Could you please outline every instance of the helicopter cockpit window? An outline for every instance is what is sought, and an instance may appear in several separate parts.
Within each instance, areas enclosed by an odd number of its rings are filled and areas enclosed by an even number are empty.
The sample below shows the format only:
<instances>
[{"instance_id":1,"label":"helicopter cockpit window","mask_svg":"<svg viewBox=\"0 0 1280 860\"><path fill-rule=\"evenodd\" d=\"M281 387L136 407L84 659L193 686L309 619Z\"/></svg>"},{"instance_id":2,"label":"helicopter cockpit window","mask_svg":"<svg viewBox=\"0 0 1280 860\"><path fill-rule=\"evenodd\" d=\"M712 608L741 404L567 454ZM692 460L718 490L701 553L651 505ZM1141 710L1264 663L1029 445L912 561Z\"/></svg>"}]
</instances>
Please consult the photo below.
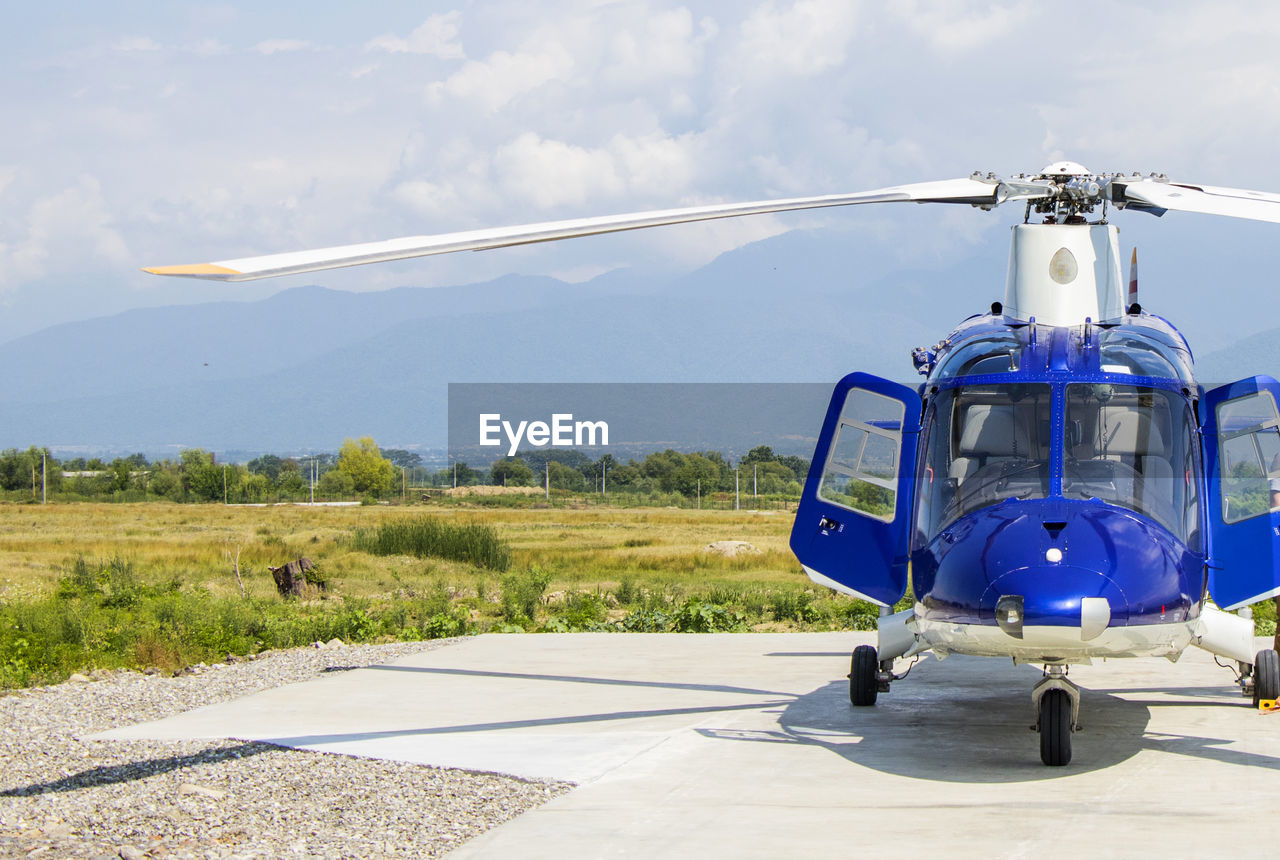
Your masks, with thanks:
<instances>
[{"instance_id":1,"label":"helicopter cockpit window","mask_svg":"<svg viewBox=\"0 0 1280 860\"><path fill-rule=\"evenodd\" d=\"M1104 331L1101 336L1099 346L1101 370L1108 372L1163 378L1178 378L1179 374L1172 362L1153 343L1122 332Z\"/></svg>"},{"instance_id":2,"label":"helicopter cockpit window","mask_svg":"<svg viewBox=\"0 0 1280 860\"><path fill-rule=\"evenodd\" d=\"M969 386L945 389L933 398L926 415L924 468L918 478L920 506L917 524L926 541L942 528L967 513L1009 498L1036 499L1048 497L1050 472L1051 389L1047 383Z\"/></svg>"},{"instance_id":3,"label":"helicopter cockpit window","mask_svg":"<svg viewBox=\"0 0 1280 860\"><path fill-rule=\"evenodd\" d=\"M1223 504L1223 520L1228 523L1236 522L1265 513L1280 506L1280 417L1271 392L1262 391L1224 402L1217 407L1221 481Z\"/></svg>"},{"instance_id":4,"label":"helicopter cockpit window","mask_svg":"<svg viewBox=\"0 0 1280 860\"><path fill-rule=\"evenodd\" d=\"M1181 540L1197 544L1199 519L1196 476L1198 469L1194 419L1185 400L1173 392L1148 387L1105 384L1074 384L1067 386L1064 434L1063 495L1069 499L1096 499L1124 507L1156 520Z\"/></svg>"},{"instance_id":5,"label":"helicopter cockpit window","mask_svg":"<svg viewBox=\"0 0 1280 860\"><path fill-rule=\"evenodd\" d=\"M905 407L900 401L855 387L848 392L817 494L825 500L877 519L892 521L895 514L899 456Z\"/></svg>"},{"instance_id":6,"label":"helicopter cockpit window","mask_svg":"<svg viewBox=\"0 0 1280 860\"><path fill-rule=\"evenodd\" d=\"M937 373L939 379L991 373L1003 373L1018 369L1018 364L1021 352L1021 345L1016 337L1004 334L973 341L962 346L944 359Z\"/></svg>"}]
</instances>

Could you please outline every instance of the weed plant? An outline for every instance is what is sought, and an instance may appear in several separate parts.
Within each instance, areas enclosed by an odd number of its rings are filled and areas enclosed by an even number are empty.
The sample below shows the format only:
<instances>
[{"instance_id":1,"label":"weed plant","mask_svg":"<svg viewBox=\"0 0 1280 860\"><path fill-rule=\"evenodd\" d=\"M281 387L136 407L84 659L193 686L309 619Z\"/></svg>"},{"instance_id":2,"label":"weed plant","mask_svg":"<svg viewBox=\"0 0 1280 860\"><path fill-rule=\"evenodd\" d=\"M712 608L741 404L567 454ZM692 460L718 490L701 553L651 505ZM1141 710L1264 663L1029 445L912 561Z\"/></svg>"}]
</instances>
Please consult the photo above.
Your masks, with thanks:
<instances>
[{"instance_id":1,"label":"weed plant","mask_svg":"<svg viewBox=\"0 0 1280 860\"><path fill-rule=\"evenodd\" d=\"M538 568L534 568L528 571L508 574L501 580L501 599L500 604L503 621L508 624L528 628L536 623L540 602L551 580L550 572Z\"/></svg>"},{"instance_id":2,"label":"weed plant","mask_svg":"<svg viewBox=\"0 0 1280 860\"><path fill-rule=\"evenodd\" d=\"M381 523L371 529L359 528L352 536L351 545L356 550L382 556L407 555L422 558L432 557L465 562L496 571L506 571L511 563L510 549L493 527L476 523L457 523L434 517L401 518Z\"/></svg>"}]
</instances>

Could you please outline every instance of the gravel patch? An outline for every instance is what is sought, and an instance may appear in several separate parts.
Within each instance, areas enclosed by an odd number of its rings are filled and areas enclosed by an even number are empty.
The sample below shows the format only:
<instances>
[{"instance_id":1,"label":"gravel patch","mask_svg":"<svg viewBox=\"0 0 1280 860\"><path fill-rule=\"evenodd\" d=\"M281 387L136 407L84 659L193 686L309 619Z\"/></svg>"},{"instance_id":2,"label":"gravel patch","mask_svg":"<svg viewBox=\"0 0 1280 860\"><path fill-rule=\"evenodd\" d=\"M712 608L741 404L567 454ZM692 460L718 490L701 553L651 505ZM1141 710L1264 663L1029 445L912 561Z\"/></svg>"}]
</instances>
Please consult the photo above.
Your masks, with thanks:
<instances>
[{"instance_id":1,"label":"gravel patch","mask_svg":"<svg viewBox=\"0 0 1280 860\"><path fill-rule=\"evenodd\" d=\"M261 654L258 659L199 667L180 677L101 671L55 686L17 691L0 697L0 857L111 858L425 857L444 854L464 841L569 790L572 785L291 749L256 742L224 741L89 741L84 737L114 727L153 720L332 672L387 662L411 653L449 645L457 639L433 642L295 649Z\"/></svg>"}]
</instances>

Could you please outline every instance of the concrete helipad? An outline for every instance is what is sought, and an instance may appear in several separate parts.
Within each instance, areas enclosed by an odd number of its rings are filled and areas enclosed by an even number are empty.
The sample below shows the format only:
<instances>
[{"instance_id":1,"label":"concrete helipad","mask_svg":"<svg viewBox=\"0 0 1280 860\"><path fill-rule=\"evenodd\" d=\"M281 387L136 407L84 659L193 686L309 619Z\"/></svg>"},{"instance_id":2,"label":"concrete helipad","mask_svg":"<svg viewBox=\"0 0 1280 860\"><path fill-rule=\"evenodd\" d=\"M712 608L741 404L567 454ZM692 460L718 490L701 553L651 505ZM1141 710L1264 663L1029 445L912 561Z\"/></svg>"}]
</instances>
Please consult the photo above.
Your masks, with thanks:
<instances>
[{"instance_id":1,"label":"concrete helipad","mask_svg":"<svg viewBox=\"0 0 1280 860\"><path fill-rule=\"evenodd\" d=\"M573 781L581 787L465 845L451 857L812 856L820 852L868 856L943 851L949 856L1114 856L1157 852L1179 856L1271 851L1269 826L1280 792L1280 715L1260 715L1234 690L1230 673L1196 650L1174 665L1163 659L1117 661L1073 668L1070 677L1085 689L1073 763L1061 769L1041 766L1029 695L1039 669L979 658L924 659L873 708L850 708L845 680L849 651L870 634L727 635L585 634L480 637L376 667L354 670L99 736L109 738L241 738L317 750Z\"/></svg>"}]
</instances>

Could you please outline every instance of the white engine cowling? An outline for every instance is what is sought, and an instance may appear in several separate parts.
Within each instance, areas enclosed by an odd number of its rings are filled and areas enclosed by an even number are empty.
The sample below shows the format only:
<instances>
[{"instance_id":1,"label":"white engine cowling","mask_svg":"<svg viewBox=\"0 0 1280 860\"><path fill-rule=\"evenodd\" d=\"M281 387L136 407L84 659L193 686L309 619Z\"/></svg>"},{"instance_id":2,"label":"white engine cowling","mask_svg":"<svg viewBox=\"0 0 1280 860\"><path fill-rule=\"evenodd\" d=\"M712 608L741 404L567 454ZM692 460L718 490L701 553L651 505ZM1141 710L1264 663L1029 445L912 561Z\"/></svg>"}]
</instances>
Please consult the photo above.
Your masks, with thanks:
<instances>
[{"instance_id":1,"label":"white engine cowling","mask_svg":"<svg viewBox=\"0 0 1280 860\"><path fill-rule=\"evenodd\" d=\"M1088 318L1095 323L1117 319L1125 314L1126 283L1123 279L1117 227L1105 224L1020 224L1013 227L1004 309L1005 314L1020 320L1035 319L1038 324L1052 326L1079 326Z\"/></svg>"}]
</instances>

